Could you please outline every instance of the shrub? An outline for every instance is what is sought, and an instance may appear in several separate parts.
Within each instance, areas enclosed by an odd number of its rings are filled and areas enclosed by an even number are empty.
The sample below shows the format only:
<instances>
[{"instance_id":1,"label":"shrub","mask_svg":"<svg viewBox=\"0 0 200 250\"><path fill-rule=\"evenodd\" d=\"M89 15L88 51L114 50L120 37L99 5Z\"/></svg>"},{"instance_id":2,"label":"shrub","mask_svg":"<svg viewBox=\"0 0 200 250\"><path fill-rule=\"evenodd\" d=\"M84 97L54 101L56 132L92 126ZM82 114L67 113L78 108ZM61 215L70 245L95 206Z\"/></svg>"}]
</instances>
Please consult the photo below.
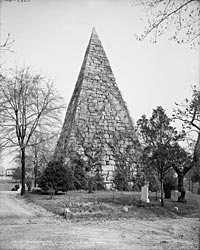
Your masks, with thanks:
<instances>
[{"instance_id":1,"label":"shrub","mask_svg":"<svg viewBox=\"0 0 200 250\"><path fill-rule=\"evenodd\" d=\"M114 181L113 181L115 185L115 188L120 191L129 191L129 188L130 190L126 177L122 174L124 173L118 172L117 171L114 177Z\"/></svg>"},{"instance_id":2,"label":"shrub","mask_svg":"<svg viewBox=\"0 0 200 250\"><path fill-rule=\"evenodd\" d=\"M133 185L132 190L135 191L140 191L142 186L144 185L145 181L145 177L143 173L138 173L134 176L132 182L133 180Z\"/></svg>"},{"instance_id":3,"label":"shrub","mask_svg":"<svg viewBox=\"0 0 200 250\"><path fill-rule=\"evenodd\" d=\"M94 190L104 190L105 189L104 184L104 179L102 175L98 172L97 173L94 177Z\"/></svg>"},{"instance_id":4,"label":"shrub","mask_svg":"<svg viewBox=\"0 0 200 250\"><path fill-rule=\"evenodd\" d=\"M67 169L61 162L57 161L51 161L46 168L41 176L38 181L38 186L42 188L44 191L48 191L53 189L55 192L56 194L59 190L63 191L66 191L72 188L73 178L73 171L70 170L72 169Z\"/></svg>"},{"instance_id":5,"label":"shrub","mask_svg":"<svg viewBox=\"0 0 200 250\"><path fill-rule=\"evenodd\" d=\"M42 188L45 192L52 189L57 193L59 190L64 191L72 190L77 189L87 189L88 185L88 180L85 171L84 172L83 162L78 160L79 159L74 159L68 164L63 164L63 163L59 161L55 161L49 162L48 166L47 167L44 171L41 176L38 180L38 186Z\"/></svg>"},{"instance_id":6,"label":"shrub","mask_svg":"<svg viewBox=\"0 0 200 250\"><path fill-rule=\"evenodd\" d=\"M87 189L88 178L87 177L82 164L78 165L78 164L74 165L73 166L73 173L74 177L73 179L74 189Z\"/></svg>"}]
</instances>

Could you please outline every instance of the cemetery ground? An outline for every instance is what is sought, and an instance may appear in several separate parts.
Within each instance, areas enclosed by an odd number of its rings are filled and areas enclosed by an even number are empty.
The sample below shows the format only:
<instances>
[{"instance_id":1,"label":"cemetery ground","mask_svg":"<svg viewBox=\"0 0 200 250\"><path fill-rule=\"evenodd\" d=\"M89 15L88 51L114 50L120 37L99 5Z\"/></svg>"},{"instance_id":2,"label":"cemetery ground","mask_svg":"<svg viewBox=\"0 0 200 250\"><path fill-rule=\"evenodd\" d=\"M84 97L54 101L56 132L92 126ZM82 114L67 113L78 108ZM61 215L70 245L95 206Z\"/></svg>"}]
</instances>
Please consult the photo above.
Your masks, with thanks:
<instances>
[{"instance_id":1,"label":"cemetery ground","mask_svg":"<svg viewBox=\"0 0 200 250\"><path fill-rule=\"evenodd\" d=\"M92 194L88 194L87 191L70 191L66 193L60 193L52 198L47 194L27 193L26 197L22 198L14 192L0 192L0 250L23 250L21 249L31 250L35 249L40 250L54 249L61 250L103 250L107 249L130 250L166 250L191 250L198 249L199 239L199 214L198 203L200 203L200 196L192 193L187 193L187 203L185 204L166 199L164 208L160 206L160 200L156 200L155 193L150 193L150 197L151 203L144 206L138 203L140 197L140 193L132 192L120 192L96 191ZM64 219L63 212L67 207L71 212Z\"/></svg>"}]
</instances>

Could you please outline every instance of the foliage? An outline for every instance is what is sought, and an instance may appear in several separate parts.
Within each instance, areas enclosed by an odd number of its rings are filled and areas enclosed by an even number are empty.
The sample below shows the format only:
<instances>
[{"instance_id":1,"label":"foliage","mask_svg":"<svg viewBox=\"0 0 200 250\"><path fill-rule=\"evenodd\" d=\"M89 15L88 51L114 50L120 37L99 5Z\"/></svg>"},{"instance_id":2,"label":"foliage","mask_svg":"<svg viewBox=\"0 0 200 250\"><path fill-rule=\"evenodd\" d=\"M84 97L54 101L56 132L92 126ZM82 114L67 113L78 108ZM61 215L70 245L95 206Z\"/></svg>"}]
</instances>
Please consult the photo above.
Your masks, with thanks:
<instances>
[{"instance_id":1,"label":"foliage","mask_svg":"<svg viewBox=\"0 0 200 250\"><path fill-rule=\"evenodd\" d=\"M44 171L41 177L39 178L38 185L40 187L45 191L50 191L48 190L52 189L56 192L60 190L65 191L66 191L73 187L73 172L65 166L60 162L53 161L51 162L50 162Z\"/></svg>"},{"instance_id":2,"label":"foliage","mask_svg":"<svg viewBox=\"0 0 200 250\"><path fill-rule=\"evenodd\" d=\"M141 145L143 145L143 153L141 159L144 167L149 169L151 173L152 173L157 177L161 184L161 205L163 205L163 181L166 174L170 171L171 167L169 156L169 148L171 144L184 137L184 133L179 135L175 128L170 125L171 120L166 114L164 109L160 106L158 106L157 109L154 109L152 115L149 119L144 115L138 120L137 125L138 134L141 141Z\"/></svg>"},{"instance_id":3,"label":"foliage","mask_svg":"<svg viewBox=\"0 0 200 250\"><path fill-rule=\"evenodd\" d=\"M102 175L97 171L96 175L94 177L94 190L104 190L105 188L104 183L104 179Z\"/></svg>"},{"instance_id":4,"label":"foliage","mask_svg":"<svg viewBox=\"0 0 200 250\"><path fill-rule=\"evenodd\" d=\"M171 198L171 192L172 190L176 190L177 188L177 178L176 178L174 170L172 170L165 176L164 180L164 184L163 186L164 188L165 198Z\"/></svg>"},{"instance_id":5,"label":"foliage","mask_svg":"<svg viewBox=\"0 0 200 250\"><path fill-rule=\"evenodd\" d=\"M177 188L177 178L173 169L165 176L164 181L164 185L166 185L172 190L176 190Z\"/></svg>"},{"instance_id":6,"label":"foliage","mask_svg":"<svg viewBox=\"0 0 200 250\"><path fill-rule=\"evenodd\" d=\"M126 179L124 175L123 174L123 173L117 171L115 174L114 179L115 188L120 191L128 191L129 189L129 187Z\"/></svg>"},{"instance_id":7,"label":"foliage","mask_svg":"<svg viewBox=\"0 0 200 250\"><path fill-rule=\"evenodd\" d=\"M88 179L88 178L84 169L84 162L76 156L77 157L72 157L70 162L64 165L62 161L50 161L48 165L39 179L39 187L46 191L50 189L54 189L56 192L60 190L64 191L73 190L87 189Z\"/></svg>"},{"instance_id":8,"label":"foliage","mask_svg":"<svg viewBox=\"0 0 200 250\"><path fill-rule=\"evenodd\" d=\"M168 160L167 162L169 145L180 139L184 135L178 134L175 128L170 125L171 120L165 113L164 109L160 106L156 108L158 109L154 109L151 117L148 120L144 114L141 119L138 120L137 125L137 130L140 137L141 143L143 146L142 163L148 166L153 168L158 177L161 182L165 175L171 167Z\"/></svg>"},{"instance_id":9,"label":"foliage","mask_svg":"<svg viewBox=\"0 0 200 250\"><path fill-rule=\"evenodd\" d=\"M104 179L102 175L99 171L93 172L95 171L91 172L91 171L87 173L88 175L87 182L88 180L88 185L86 189L88 189L88 193L93 193L93 191L100 190L104 190L105 188L104 183Z\"/></svg>"},{"instance_id":10,"label":"foliage","mask_svg":"<svg viewBox=\"0 0 200 250\"><path fill-rule=\"evenodd\" d=\"M193 167L192 155L188 152L182 147L177 143L173 143L175 144L171 145L169 150L170 154L170 160L173 167L173 168L177 174L181 174L180 173L184 175Z\"/></svg>"},{"instance_id":11,"label":"foliage","mask_svg":"<svg viewBox=\"0 0 200 250\"><path fill-rule=\"evenodd\" d=\"M141 187L145 184L146 179L145 174L143 170L143 169L138 167L136 170L136 174L134 175L132 180L133 184L133 188L132 186L133 191L141 191Z\"/></svg>"},{"instance_id":12,"label":"foliage","mask_svg":"<svg viewBox=\"0 0 200 250\"><path fill-rule=\"evenodd\" d=\"M73 169L74 182L73 184L75 189L79 190L80 189L87 189L87 185L88 181L87 178L88 180L86 173L84 169L85 169L85 163L77 153L73 153L70 158L70 164L72 171Z\"/></svg>"},{"instance_id":13,"label":"foliage","mask_svg":"<svg viewBox=\"0 0 200 250\"><path fill-rule=\"evenodd\" d=\"M192 170L191 177L192 182L200 182L200 169L196 164Z\"/></svg>"},{"instance_id":14,"label":"foliage","mask_svg":"<svg viewBox=\"0 0 200 250\"><path fill-rule=\"evenodd\" d=\"M200 14L200 7L199 0L159 0L155 1L149 0L134 0L135 5L143 8L146 14L146 19L144 22L146 25L143 32L137 39L141 40L145 39L149 34L152 42L156 42L158 38L168 32L170 39L174 40L178 43L190 43L192 46L200 44L200 32L199 28Z\"/></svg>"}]
</instances>

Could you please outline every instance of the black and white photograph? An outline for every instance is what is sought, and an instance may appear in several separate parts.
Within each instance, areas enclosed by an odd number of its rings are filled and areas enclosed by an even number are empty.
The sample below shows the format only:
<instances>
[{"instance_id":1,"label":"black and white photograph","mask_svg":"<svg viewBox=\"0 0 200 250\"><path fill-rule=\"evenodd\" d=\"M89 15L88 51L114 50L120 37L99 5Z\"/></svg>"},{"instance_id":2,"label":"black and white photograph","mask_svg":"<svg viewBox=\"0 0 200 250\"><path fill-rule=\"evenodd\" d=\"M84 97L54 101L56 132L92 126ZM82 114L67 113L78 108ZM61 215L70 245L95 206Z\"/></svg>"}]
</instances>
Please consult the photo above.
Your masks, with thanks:
<instances>
[{"instance_id":1,"label":"black and white photograph","mask_svg":"<svg viewBox=\"0 0 200 250\"><path fill-rule=\"evenodd\" d=\"M0 250L188 250L200 250L200 4L200 0L0 0Z\"/></svg>"}]
</instances>

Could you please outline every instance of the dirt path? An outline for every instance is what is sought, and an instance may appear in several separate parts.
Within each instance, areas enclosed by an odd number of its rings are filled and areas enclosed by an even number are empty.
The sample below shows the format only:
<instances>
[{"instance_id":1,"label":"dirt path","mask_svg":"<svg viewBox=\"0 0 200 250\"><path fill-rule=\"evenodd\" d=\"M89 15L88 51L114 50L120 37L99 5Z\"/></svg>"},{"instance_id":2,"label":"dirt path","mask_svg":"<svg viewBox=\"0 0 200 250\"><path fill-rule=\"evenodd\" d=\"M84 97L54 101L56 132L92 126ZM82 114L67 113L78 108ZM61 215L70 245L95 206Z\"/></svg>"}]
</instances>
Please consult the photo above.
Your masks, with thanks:
<instances>
[{"instance_id":1,"label":"dirt path","mask_svg":"<svg viewBox=\"0 0 200 250\"><path fill-rule=\"evenodd\" d=\"M104 221L100 222L93 221L75 222L71 222L55 218L52 214L48 213L43 209L37 206L31 206L25 203L23 199L16 199L14 192L0 192L0 249L3 250L56 250L105 250L109 249L118 250L181 250L193 250L198 249L198 234L199 220L195 218L191 218L160 220L151 221L131 219L127 220Z\"/></svg>"},{"instance_id":2,"label":"dirt path","mask_svg":"<svg viewBox=\"0 0 200 250\"><path fill-rule=\"evenodd\" d=\"M4 218L19 218L23 217L24 218L28 218L34 215L31 211L28 211L29 208L22 202L19 201L21 200L17 200L15 196L18 193L16 192L12 192L7 191L3 192L0 192L0 202L1 200L0 207L0 213L1 219Z\"/></svg>"}]
</instances>

